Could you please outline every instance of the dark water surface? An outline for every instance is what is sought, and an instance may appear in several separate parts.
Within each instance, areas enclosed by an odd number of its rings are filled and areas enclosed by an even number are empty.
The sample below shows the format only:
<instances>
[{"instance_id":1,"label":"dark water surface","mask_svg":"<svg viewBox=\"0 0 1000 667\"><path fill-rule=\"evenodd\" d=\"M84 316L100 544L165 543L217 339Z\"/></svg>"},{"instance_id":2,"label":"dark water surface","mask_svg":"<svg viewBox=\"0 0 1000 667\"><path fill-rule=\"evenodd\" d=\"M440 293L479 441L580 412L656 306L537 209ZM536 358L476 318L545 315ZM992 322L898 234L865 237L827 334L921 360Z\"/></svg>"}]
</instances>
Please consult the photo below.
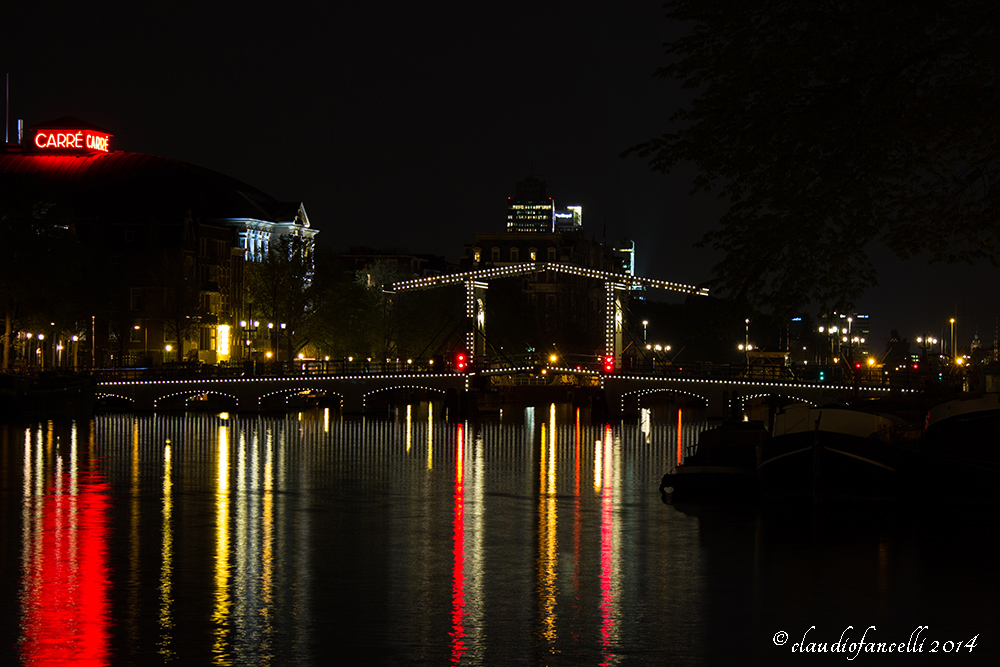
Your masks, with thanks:
<instances>
[{"instance_id":1,"label":"dark water surface","mask_svg":"<svg viewBox=\"0 0 1000 667\"><path fill-rule=\"evenodd\" d=\"M930 489L925 504L888 507L681 507L664 504L656 490L661 477L706 424L691 415L667 409L647 415L638 425L594 426L569 407L539 407L487 424L446 424L426 404L402 410L395 420L344 420L322 411L270 418L215 415L110 415L83 422L38 422L0 425L0 664L157 665L463 664L642 665L791 664L997 664L1000 659L1000 583L996 511L943 506Z\"/></svg>"}]
</instances>

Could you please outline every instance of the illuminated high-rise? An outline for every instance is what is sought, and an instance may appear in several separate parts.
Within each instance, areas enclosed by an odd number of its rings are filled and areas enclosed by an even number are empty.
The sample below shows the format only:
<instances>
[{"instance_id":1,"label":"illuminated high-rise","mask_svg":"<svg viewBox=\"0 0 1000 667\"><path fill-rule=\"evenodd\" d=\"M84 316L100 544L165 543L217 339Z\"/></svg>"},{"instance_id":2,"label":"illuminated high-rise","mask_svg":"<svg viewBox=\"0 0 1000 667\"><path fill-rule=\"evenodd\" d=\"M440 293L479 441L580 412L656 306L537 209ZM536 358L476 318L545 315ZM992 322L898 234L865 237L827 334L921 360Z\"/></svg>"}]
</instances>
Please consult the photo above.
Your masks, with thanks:
<instances>
[{"instance_id":1,"label":"illuminated high-rise","mask_svg":"<svg viewBox=\"0 0 1000 667\"><path fill-rule=\"evenodd\" d=\"M507 225L505 229L509 232L520 232L553 233L555 226L555 215L554 204L547 192L547 186L545 182L533 176L529 176L515 184L515 196L508 199Z\"/></svg>"}]
</instances>

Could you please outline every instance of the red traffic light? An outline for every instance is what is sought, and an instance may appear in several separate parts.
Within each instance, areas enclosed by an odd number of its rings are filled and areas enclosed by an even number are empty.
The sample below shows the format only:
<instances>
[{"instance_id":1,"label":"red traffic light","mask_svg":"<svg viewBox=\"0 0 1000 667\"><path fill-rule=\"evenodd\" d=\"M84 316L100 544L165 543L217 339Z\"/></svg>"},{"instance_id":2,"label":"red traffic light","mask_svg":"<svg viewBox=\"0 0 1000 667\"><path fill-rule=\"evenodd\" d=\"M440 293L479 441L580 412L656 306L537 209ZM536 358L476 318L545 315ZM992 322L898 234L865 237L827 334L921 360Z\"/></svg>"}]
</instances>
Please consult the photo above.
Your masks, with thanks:
<instances>
[{"instance_id":1,"label":"red traffic light","mask_svg":"<svg viewBox=\"0 0 1000 667\"><path fill-rule=\"evenodd\" d=\"M614 357L613 355L605 355L603 362L603 367L604 373L609 374L613 373L615 368Z\"/></svg>"},{"instance_id":2,"label":"red traffic light","mask_svg":"<svg viewBox=\"0 0 1000 667\"><path fill-rule=\"evenodd\" d=\"M467 370L468 362L468 358L465 352L459 352L455 355L455 359L454 366L456 371L460 372L464 372Z\"/></svg>"}]
</instances>

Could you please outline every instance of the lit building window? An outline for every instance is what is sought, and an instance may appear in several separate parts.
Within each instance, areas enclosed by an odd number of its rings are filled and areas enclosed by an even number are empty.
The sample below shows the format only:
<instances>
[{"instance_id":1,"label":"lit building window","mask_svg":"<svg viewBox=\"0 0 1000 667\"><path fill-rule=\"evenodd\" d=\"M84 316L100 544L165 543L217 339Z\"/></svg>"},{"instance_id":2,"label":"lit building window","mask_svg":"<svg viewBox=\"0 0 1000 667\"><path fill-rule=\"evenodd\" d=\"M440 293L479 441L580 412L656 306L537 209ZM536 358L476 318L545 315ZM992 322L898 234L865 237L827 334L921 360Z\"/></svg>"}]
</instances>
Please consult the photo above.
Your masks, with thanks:
<instances>
[{"instance_id":1,"label":"lit building window","mask_svg":"<svg viewBox=\"0 0 1000 667\"><path fill-rule=\"evenodd\" d=\"M229 325L219 325L218 327L216 340L217 346L217 353L221 356L228 356L230 353L230 329Z\"/></svg>"}]
</instances>

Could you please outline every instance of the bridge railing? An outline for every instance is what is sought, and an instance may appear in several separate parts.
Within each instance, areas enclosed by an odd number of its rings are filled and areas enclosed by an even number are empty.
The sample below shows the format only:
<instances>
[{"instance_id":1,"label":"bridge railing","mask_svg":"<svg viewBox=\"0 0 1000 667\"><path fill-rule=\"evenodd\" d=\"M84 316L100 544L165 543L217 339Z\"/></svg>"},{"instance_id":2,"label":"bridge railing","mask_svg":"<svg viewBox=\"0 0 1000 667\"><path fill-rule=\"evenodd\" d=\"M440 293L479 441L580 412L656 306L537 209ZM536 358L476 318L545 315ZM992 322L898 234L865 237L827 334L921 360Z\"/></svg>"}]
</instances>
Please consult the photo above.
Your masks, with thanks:
<instances>
[{"instance_id":1,"label":"bridge railing","mask_svg":"<svg viewBox=\"0 0 1000 667\"><path fill-rule=\"evenodd\" d=\"M913 370L908 368L887 371L877 368L851 368L843 365L833 366L807 364L783 366L749 366L742 364L723 364L708 362L694 362L685 364L674 364L648 365L637 368L624 367L621 373L631 376L705 380L781 382L837 386L849 386L920 390L935 385L954 383L956 379L930 369Z\"/></svg>"},{"instance_id":2,"label":"bridge railing","mask_svg":"<svg viewBox=\"0 0 1000 667\"><path fill-rule=\"evenodd\" d=\"M292 362L250 362L214 364L186 363L165 364L147 367L126 367L95 369L92 374L100 381L205 379L302 377L330 375L343 376L397 374L401 375L420 373L435 374L453 372L449 367L441 368L427 362L415 363L405 360L382 362L362 360L299 360Z\"/></svg>"},{"instance_id":3,"label":"bridge railing","mask_svg":"<svg viewBox=\"0 0 1000 667\"><path fill-rule=\"evenodd\" d=\"M956 381L931 369L889 371L810 365L769 367L707 362L693 362L685 364L644 365L625 363L614 372L616 376L674 379L781 382L838 386L879 387L917 390ZM331 375L342 376L433 374L455 372L446 362L439 359L437 364L404 360L376 361L343 359L339 360L299 360L292 362L244 362L215 364L187 363L166 364L148 367L129 367L97 369L92 373L98 381L310 377ZM600 374L602 368L584 358L574 365L566 365L566 359L557 360L551 367L544 362L516 359L476 367L471 372L494 374L508 370L512 375L537 376L541 383L542 371L550 368L549 379L565 372Z\"/></svg>"}]
</instances>

